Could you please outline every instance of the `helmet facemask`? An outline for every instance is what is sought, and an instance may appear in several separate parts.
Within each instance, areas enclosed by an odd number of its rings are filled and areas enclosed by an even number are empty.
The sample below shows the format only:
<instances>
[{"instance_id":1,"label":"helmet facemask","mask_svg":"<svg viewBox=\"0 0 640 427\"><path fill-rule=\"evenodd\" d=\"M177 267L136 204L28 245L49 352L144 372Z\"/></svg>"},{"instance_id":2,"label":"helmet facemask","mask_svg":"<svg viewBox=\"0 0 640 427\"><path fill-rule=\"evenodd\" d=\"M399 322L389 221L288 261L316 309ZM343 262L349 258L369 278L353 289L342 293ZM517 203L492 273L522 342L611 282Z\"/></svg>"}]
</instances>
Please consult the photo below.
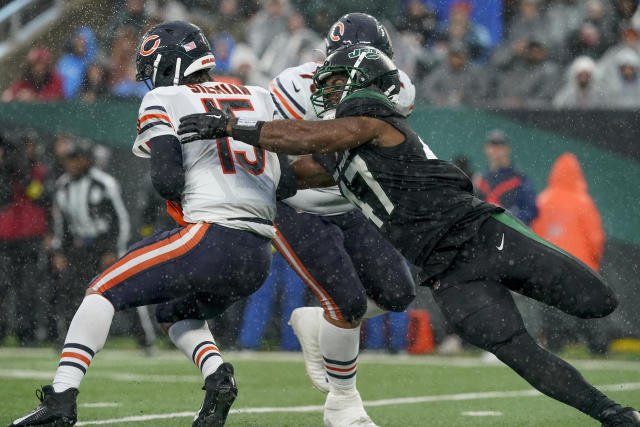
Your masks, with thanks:
<instances>
[{"instance_id":1,"label":"helmet facemask","mask_svg":"<svg viewBox=\"0 0 640 427\"><path fill-rule=\"evenodd\" d=\"M311 96L312 105L317 116L322 118L328 111L335 109L344 98L358 90L372 87L379 91L395 105L399 102L400 82L398 72L392 62L376 49L369 47L363 49L356 46L344 48L329 57L323 66L319 67L314 75L314 83L317 89ZM342 81L336 82L334 77L343 76ZM344 65L339 62L350 62L354 65ZM382 59L382 62L374 63Z\"/></svg>"},{"instance_id":2,"label":"helmet facemask","mask_svg":"<svg viewBox=\"0 0 640 427\"><path fill-rule=\"evenodd\" d=\"M319 68L314 75L314 83L317 89L312 93L311 98L315 113L318 117L322 117L326 112L335 109L341 100L358 89L365 87L362 83L366 82L369 80L364 69L352 66L338 65L327 65ZM344 78L341 83L332 83L334 75L336 77L340 76Z\"/></svg>"}]
</instances>

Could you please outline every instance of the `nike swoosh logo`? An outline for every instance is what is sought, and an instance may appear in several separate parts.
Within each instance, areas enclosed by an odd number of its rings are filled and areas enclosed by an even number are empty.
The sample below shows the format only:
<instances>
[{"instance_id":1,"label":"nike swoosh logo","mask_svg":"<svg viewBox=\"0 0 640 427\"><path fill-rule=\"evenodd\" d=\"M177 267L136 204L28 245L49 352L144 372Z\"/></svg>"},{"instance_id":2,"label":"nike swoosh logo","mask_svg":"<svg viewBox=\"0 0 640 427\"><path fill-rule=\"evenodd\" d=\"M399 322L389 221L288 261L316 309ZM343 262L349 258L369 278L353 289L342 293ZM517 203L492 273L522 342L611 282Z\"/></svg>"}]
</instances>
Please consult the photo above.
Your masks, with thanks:
<instances>
[{"instance_id":1,"label":"nike swoosh logo","mask_svg":"<svg viewBox=\"0 0 640 427\"><path fill-rule=\"evenodd\" d=\"M503 232L501 241L500 245L496 246L496 248L500 251L502 251L504 246L504 234Z\"/></svg>"},{"instance_id":2,"label":"nike swoosh logo","mask_svg":"<svg viewBox=\"0 0 640 427\"><path fill-rule=\"evenodd\" d=\"M295 83L292 82L292 87L293 85L294 90L296 93L301 91L300 90L295 84Z\"/></svg>"},{"instance_id":3,"label":"nike swoosh logo","mask_svg":"<svg viewBox=\"0 0 640 427\"><path fill-rule=\"evenodd\" d=\"M38 407L30 413L12 422L14 423L11 423L16 425L29 418L41 412L44 408L42 407Z\"/></svg>"}]
</instances>

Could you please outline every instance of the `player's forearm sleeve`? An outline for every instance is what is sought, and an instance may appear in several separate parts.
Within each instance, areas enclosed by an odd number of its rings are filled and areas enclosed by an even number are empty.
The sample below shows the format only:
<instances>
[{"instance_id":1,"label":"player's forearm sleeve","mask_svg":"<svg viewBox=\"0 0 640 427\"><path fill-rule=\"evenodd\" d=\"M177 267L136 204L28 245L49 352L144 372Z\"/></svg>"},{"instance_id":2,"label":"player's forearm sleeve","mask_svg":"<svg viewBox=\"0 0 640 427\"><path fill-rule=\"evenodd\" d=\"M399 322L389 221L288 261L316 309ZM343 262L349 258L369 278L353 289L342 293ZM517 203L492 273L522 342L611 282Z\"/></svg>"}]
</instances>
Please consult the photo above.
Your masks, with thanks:
<instances>
[{"instance_id":1,"label":"player's forearm sleeve","mask_svg":"<svg viewBox=\"0 0 640 427\"><path fill-rule=\"evenodd\" d=\"M294 196L297 191L297 184L295 175L293 170L286 155L278 155L281 173L276 192L276 200L282 200Z\"/></svg>"},{"instance_id":2,"label":"player's forearm sleeve","mask_svg":"<svg viewBox=\"0 0 640 427\"><path fill-rule=\"evenodd\" d=\"M164 198L168 200L180 200L185 181L181 145L179 141L176 137L168 135L155 137L150 140L151 152L151 179L154 187L159 194Z\"/></svg>"}]
</instances>

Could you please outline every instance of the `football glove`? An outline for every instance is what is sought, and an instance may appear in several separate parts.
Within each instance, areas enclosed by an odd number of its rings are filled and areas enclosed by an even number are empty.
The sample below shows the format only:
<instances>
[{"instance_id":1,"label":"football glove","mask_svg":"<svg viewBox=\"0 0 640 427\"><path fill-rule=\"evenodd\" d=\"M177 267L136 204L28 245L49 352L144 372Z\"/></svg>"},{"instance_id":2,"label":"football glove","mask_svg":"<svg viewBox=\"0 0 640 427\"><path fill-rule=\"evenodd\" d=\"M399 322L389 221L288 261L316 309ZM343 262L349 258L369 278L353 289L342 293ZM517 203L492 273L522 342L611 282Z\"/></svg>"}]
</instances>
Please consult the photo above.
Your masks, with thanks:
<instances>
[{"instance_id":1,"label":"football glove","mask_svg":"<svg viewBox=\"0 0 640 427\"><path fill-rule=\"evenodd\" d=\"M178 135L194 133L194 134L181 139L181 143L188 143L196 140L213 139L223 138L227 136L226 129L228 121L232 118L223 111L218 109L214 109L206 113L194 114L183 116L180 120L180 124L177 131Z\"/></svg>"}]
</instances>

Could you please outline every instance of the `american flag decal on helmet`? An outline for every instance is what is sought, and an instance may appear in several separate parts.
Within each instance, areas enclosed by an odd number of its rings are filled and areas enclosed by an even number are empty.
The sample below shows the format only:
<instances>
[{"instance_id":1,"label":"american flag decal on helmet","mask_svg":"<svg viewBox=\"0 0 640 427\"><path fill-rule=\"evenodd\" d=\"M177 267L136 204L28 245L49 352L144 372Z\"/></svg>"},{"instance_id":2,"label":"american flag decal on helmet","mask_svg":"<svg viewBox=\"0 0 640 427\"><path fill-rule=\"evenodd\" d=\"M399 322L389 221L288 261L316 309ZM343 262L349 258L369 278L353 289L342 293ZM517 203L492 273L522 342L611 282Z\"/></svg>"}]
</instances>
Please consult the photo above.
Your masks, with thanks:
<instances>
[{"instance_id":1,"label":"american flag decal on helmet","mask_svg":"<svg viewBox=\"0 0 640 427\"><path fill-rule=\"evenodd\" d=\"M196 45L194 41L192 41L182 46L185 50L187 52L191 50L196 48Z\"/></svg>"}]
</instances>

